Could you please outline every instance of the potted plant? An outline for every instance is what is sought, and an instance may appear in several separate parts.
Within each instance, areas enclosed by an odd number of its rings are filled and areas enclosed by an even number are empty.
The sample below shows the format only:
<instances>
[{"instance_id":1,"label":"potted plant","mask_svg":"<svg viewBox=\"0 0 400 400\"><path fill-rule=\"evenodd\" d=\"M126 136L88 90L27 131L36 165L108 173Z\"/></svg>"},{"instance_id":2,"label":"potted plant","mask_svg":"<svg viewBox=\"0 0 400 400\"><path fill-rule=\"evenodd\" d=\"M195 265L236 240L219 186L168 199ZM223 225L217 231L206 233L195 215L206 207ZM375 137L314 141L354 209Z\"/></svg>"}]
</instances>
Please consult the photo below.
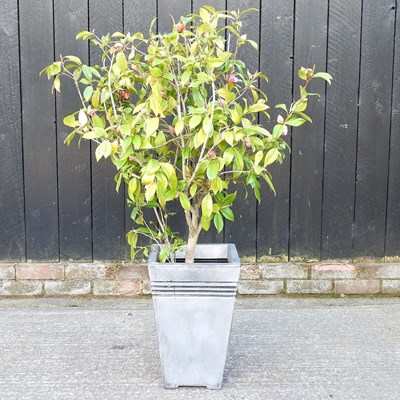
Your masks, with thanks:
<instances>
[{"instance_id":1,"label":"potted plant","mask_svg":"<svg viewBox=\"0 0 400 400\"><path fill-rule=\"evenodd\" d=\"M95 159L109 158L116 167L116 190L124 182L127 186L127 202L132 208L131 216L135 225L127 234L132 259L139 250L149 257L149 268L165 387L194 386L221 387L240 265L238 254L233 244L198 244L199 233L213 225L218 232L222 231L225 221L234 221L232 206L237 197L232 185L241 184L253 191L260 202L260 181L264 181L274 191L269 165L277 162L282 163L288 146L282 137L286 135L290 126L299 126L312 119L305 114L309 94L307 88L313 78L323 78L330 83L331 77L328 73L315 73L315 69L301 68L298 75L305 82L300 88L300 97L289 106L277 104L282 111L270 131L256 122L259 112L268 115L267 95L257 87L259 79L268 80L264 73L247 71L245 62L237 57L239 47L249 45L257 49L257 44L241 32L243 14L250 11L216 11L213 7L205 6L196 14L191 14L173 23L171 33L154 34L151 24L148 36L118 32L100 37L93 32L79 32L77 39L87 40L102 50L101 65L84 65L77 56L64 56L44 69L55 90L60 92L60 76L69 77L75 85L81 101L80 109L64 118L64 123L73 129L64 142L69 145L74 137L96 143ZM171 204L179 204L187 224L188 236L186 241L171 229L170 221L174 216ZM138 244L139 235L148 238L154 245Z\"/></svg>"}]
</instances>

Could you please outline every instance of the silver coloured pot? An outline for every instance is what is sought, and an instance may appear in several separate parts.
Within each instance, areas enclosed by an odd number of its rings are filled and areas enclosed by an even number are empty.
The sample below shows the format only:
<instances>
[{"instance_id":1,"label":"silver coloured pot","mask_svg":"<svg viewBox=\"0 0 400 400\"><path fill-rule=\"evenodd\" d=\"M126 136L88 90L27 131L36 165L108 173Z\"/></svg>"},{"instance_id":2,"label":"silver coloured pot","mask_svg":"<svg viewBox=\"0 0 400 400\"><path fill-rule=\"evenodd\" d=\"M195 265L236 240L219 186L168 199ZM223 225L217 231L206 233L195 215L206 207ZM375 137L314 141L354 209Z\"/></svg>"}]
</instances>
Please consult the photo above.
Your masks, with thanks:
<instances>
[{"instance_id":1,"label":"silver coloured pot","mask_svg":"<svg viewBox=\"0 0 400 400\"><path fill-rule=\"evenodd\" d=\"M221 389L231 327L235 298L240 270L240 261L234 244L197 244L195 252L195 263L187 264L178 261L184 258L184 251L176 254L177 263L158 263L159 245L153 245L149 258L149 270L162 369L164 376L164 388L176 388L180 386L205 386L210 389Z\"/></svg>"}]
</instances>

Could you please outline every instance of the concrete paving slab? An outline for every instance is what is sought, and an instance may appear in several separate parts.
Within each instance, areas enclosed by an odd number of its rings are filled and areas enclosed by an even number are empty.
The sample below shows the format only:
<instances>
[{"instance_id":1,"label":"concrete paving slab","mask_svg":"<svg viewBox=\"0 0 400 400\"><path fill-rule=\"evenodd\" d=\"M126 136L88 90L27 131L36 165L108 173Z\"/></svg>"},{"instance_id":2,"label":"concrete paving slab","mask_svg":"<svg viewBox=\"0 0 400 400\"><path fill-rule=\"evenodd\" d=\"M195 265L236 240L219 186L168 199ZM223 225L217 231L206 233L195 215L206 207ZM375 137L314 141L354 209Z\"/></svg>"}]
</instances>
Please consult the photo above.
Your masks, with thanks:
<instances>
[{"instance_id":1,"label":"concrete paving slab","mask_svg":"<svg viewBox=\"0 0 400 400\"><path fill-rule=\"evenodd\" d=\"M0 400L50 400L54 399L113 400L181 400L231 399L260 400L268 399L303 400L322 399L361 400L400 399L400 299L370 298L310 299L267 298L263 299L239 299L235 312L223 390L213 391L202 388L163 389L150 299L95 300L61 299L0 300Z\"/></svg>"}]
</instances>

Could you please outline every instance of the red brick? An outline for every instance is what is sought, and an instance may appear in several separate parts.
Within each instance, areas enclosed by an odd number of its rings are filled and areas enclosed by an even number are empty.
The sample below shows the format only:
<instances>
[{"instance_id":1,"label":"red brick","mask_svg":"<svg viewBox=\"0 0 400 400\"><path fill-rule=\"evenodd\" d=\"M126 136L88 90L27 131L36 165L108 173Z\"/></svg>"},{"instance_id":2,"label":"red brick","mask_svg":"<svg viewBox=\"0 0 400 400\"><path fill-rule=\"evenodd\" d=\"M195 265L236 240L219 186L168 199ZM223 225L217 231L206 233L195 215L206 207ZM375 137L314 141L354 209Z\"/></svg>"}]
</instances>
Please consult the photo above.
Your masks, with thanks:
<instances>
[{"instance_id":1,"label":"red brick","mask_svg":"<svg viewBox=\"0 0 400 400\"><path fill-rule=\"evenodd\" d=\"M317 281L307 280L287 280L287 293L290 294L328 294L332 293L332 282L328 280L321 280Z\"/></svg>"},{"instance_id":2,"label":"red brick","mask_svg":"<svg viewBox=\"0 0 400 400\"><path fill-rule=\"evenodd\" d=\"M238 293L245 295L262 295L275 294L279 294L283 292L283 282L281 279L280 281L264 280L265 281L260 280L250 281L252 280L247 280L242 282L239 282L238 287Z\"/></svg>"},{"instance_id":3,"label":"red brick","mask_svg":"<svg viewBox=\"0 0 400 400\"><path fill-rule=\"evenodd\" d=\"M42 294L43 288L43 283L39 281L23 281L9 280L0 281L0 296L34 296Z\"/></svg>"},{"instance_id":4,"label":"red brick","mask_svg":"<svg viewBox=\"0 0 400 400\"><path fill-rule=\"evenodd\" d=\"M241 266L240 276L240 280L256 280L261 278L260 270L258 266L259 265L250 264L245 264Z\"/></svg>"},{"instance_id":5,"label":"red brick","mask_svg":"<svg viewBox=\"0 0 400 400\"><path fill-rule=\"evenodd\" d=\"M357 275L356 267L351 264L317 264L312 267L312 279L355 279Z\"/></svg>"},{"instance_id":6,"label":"red brick","mask_svg":"<svg viewBox=\"0 0 400 400\"><path fill-rule=\"evenodd\" d=\"M380 292L380 284L379 280L350 280L344 281L335 281L335 293L340 294L375 294Z\"/></svg>"},{"instance_id":7,"label":"red brick","mask_svg":"<svg viewBox=\"0 0 400 400\"><path fill-rule=\"evenodd\" d=\"M83 295L91 293L91 283L88 281L68 280L70 281L45 281L44 289L46 294L53 295Z\"/></svg>"},{"instance_id":8,"label":"red brick","mask_svg":"<svg viewBox=\"0 0 400 400\"><path fill-rule=\"evenodd\" d=\"M12 265L2 264L4 265L0 265L0 280L6 280L15 279L15 267Z\"/></svg>"},{"instance_id":9,"label":"red brick","mask_svg":"<svg viewBox=\"0 0 400 400\"><path fill-rule=\"evenodd\" d=\"M133 296L141 294L141 281L137 279L135 280L118 281L112 280L98 280L94 281L93 293L94 295L111 296Z\"/></svg>"},{"instance_id":10,"label":"red brick","mask_svg":"<svg viewBox=\"0 0 400 400\"><path fill-rule=\"evenodd\" d=\"M51 280L55 279L60 280L64 279L64 266L60 264L61 265L47 264L41 264L21 264L16 266L16 278L19 280Z\"/></svg>"},{"instance_id":11,"label":"red brick","mask_svg":"<svg viewBox=\"0 0 400 400\"><path fill-rule=\"evenodd\" d=\"M141 264L143 265L135 264L123 264L118 267L118 268L116 272L116 279L121 280L130 280L135 279L148 280L149 278L147 265Z\"/></svg>"},{"instance_id":12,"label":"red brick","mask_svg":"<svg viewBox=\"0 0 400 400\"><path fill-rule=\"evenodd\" d=\"M112 273L111 274L112 268L110 265L104 264L79 263L78 263L74 264L70 264L66 266L65 273L65 279L78 280L89 280L94 279L111 277Z\"/></svg>"}]
</instances>

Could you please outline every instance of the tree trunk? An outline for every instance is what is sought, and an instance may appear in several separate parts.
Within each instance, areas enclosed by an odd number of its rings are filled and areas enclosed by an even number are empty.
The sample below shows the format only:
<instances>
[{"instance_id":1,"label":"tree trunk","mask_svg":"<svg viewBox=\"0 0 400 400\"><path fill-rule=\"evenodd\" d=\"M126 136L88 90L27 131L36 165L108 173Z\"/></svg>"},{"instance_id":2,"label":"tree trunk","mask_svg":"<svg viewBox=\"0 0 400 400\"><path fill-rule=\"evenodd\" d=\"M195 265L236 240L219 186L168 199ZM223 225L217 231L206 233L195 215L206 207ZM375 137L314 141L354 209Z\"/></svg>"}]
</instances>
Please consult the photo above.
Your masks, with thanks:
<instances>
[{"instance_id":1,"label":"tree trunk","mask_svg":"<svg viewBox=\"0 0 400 400\"><path fill-rule=\"evenodd\" d=\"M190 232L187 244L185 262L188 263L194 263L194 254L198 239L199 233L195 232Z\"/></svg>"}]
</instances>

